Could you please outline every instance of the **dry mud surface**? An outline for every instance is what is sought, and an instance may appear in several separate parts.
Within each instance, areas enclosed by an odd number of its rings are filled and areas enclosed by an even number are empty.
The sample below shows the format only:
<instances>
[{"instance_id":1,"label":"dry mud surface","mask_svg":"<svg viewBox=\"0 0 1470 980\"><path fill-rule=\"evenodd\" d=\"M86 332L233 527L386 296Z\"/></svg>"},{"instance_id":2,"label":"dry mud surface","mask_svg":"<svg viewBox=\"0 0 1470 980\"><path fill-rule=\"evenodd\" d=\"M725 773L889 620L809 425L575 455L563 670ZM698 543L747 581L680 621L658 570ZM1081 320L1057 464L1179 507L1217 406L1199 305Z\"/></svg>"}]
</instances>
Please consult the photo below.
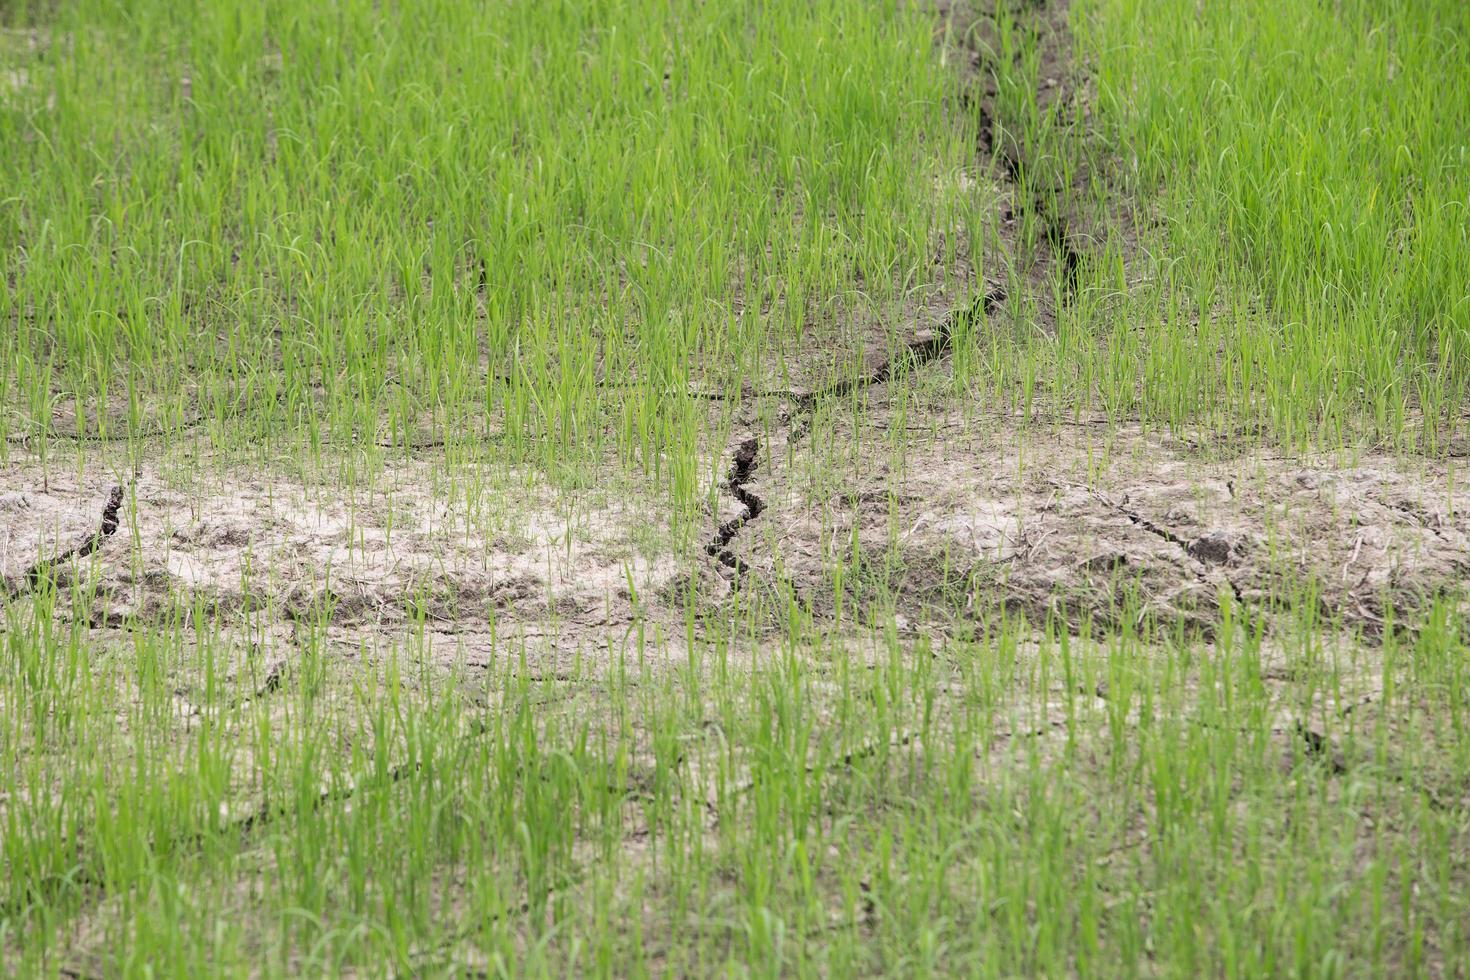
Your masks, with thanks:
<instances>
[{"instance_id":1,"label":"dry mud surface","mask_svg":"<svg viewBox=\"0 0 1470 980\"><path fill-rule=\"evenodd\" d=\"M12 594L29 589L38 560L65 554L95 537L112 487L125 487L117 532L50 570L62 584L77 575L88 585L93 627L198 614L265 628L308 620L351 632L395 632L415 623L460 637L551 637L575 646L632 623L635 611L681 632L691 580L702 602L716 607L752 581L794 594L818 623L832 622L839 593L854 616L894 613L904 627L944 632L1002 607L1066 624L1072 632L1110 629L1124 606L1208 636L1226 598L1269 616L1316 608L1323 624L1381 631L1389 605L1401 614L1458 592L1470 555L1470 499L1450 461L1407 459L1369 452L1284 458L1267 450L1217 462L1166 436L1079 426L1022 429L1012 422L927 418L898 455L890 450L880 384L861 425L839 419L822 439L742 439L708 537L681 546L653 496L563 494L522 472L472 491L426 459L391 462L351 495L325 490L302 478L241 467L196 478L144 464L135 477L98 464L64 476L15 459L0 471L0 569ZM838 565L848 570L840 591L833 577Z\"/></svg>"},{"instance_id":2,"label":"dry mud surface","mask_svg":"<svg viewBox=\"0 0 1470 980\"><path fill-rule=\"evenodd\" d=\"M99 513L113 486L125 487L122 529L91 556L57 569L62 581L81 574L95 591L94 626L204 612L219 620L291 622L311 619L335 626L387 630L417 619L475 630L492 623L558 625L573 633L629 618L629 584L653 590L673 577L680 567L670 549L647 529L653 502L626 497L605 501L564 499L523 473L511 486L476 486L477 499L453 496L455 489L433 462L403 461L389 465L365 487L350 495L283 474L241 467L212 475L202 482L169 480L145 466L135 475L88 467L81 476L41 478L40 471L19 463L0 469L0 484L28 488L0 494L0 566L12 592L25 589L36 559L62 554L97 531Z\"/></svg>"},{"instance_id":3,"label":"dry mud surface","mask_svg":"<svg viewBox=\"0 0 1470 980\"><path fill-rule=\"evenodd\" d=\"M908 450L892 471L880 451L852 460L851 470L871 477L836 478L836 492L800 479L800 454L787 474L773 473L751 485L768 503L760 518L772 553L780 555L785 576L814 596L830 595L825 570L853 540L886 571L910 621L942 616L955 599L1009 606L1039 619L1051 613L1078 629L1084 617L1104 626L1127 594L1164 622L1179 620L1208 632L1223 596L1268 614L1306 595L1327 621L1381 630L1386 603L1407 612L1458 588L1470 554L1469 495L1458 485L1452 464L1371 453L1286 458L1264 451L1212 463L1170 439L1127 429L1104 435L1070 427L1024 434L1011 425L964 429L960 418L933 423L948 437ZM856 436L855 444L882 445L882 430Z\"/></svg>"},{"instance_id":4,"label":"dry mud surface","mask_svg":"<svg viewBox=\"0 0 1470 980\"><path fill-rule=\"evenodd\" d=\"M56 622L85 618L93 662L122 663L137 625L158 625L187 644L209 642L231 694L219 709L187 669L171 677L180 746L210 710L224 710L239 747L228 818L245 831L270 821L241 706L257 703L273 716L293 709L284 692L315 672L332 691L319 709L347 753L362 681L401 661L423 692L458 677L462 694L509 708L507 679L528 680L538 716L576 716L582 724L624 725L615 664L636 649L640 670L670 678L716 648L711 633L733 618L749 627L721 654L755 665L786 649L781 616L794 602L809 619L808 641L809 711L838 730L839 676L853 667L881 670L896 648L917 659L943 650L946 639L988 629L1003 608L1072 634L1103 665L1119 631L1182 630L1210 644L1228 616L1265 630L1259 676L1270 691L1266 731L1286 767L1299 764L1303 750L1343 773L1360 765L1327 735L1342 723L1416 732L1386 758L1417 752L1403 788L1459 808L1470 788L1432 754L1441 708L1384 694L1382 630L1433 600L1463 604L1470 500L1449 462L1365 452L1283 458L1265 450L1220 462L1169 436L1083 425L1019 427L1013 420L930 416L897 453L884 439L900 429L876 383L862 423L826 417L802 438L744 436L734 447L741 494L709 488L722 505L704 518L730 560L709 553L710 537L675 535L656 496L629 488L569 495L523 472L454 474L438 460L390 460L350 492L324 490L316 479L252 467L177 468L160 459L120 472L101 452L76 475L14 457L0 472L0 571L12 596L57 585ZM1082 697L1100 715L1113 711L1105 672L1063 688L1061 678L1017 685L989 718L988 751L1003 768L1009 753L1057 731ZM1302 682L1302 631L1340 638L1331 685ZM725 752L707 719L689 732L685 774L700 790L701 753ZM940 737L966 694L957 688L935 701L933 737ZM641 750L628 761L635 790L658 766ZM116 486L124 489L113 534L98 525ZM352 784L322 788L323 805L352 795ZM1016 651L1018 677L1038 654L1029 641ZM923 759L924 748L898 733L903 758ZM78 551L78 541L95 545L34 573L39 559ZM753 780L756 762L737 749L738 772ZM1146 640L1121 656L1167 655ZM630 814L630 847L648 831Z\"/></svg>"}]
</instances>

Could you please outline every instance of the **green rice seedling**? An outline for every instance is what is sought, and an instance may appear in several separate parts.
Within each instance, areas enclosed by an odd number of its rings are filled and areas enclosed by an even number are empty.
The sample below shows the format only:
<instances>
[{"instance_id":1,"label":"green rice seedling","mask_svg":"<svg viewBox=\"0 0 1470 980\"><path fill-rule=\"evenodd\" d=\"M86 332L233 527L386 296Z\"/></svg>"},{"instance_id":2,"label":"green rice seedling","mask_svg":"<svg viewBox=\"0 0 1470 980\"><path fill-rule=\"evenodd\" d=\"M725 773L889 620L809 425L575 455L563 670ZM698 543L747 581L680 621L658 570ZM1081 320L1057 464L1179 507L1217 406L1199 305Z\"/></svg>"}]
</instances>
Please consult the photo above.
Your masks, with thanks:
<instances>
[{"instance_id":1,"label":"green rice seedling","mask_svg":"<svg viewBox=\"0 0 1470 980\"><path fill-rule=\"evenodd\" d=\"M1135 392L1141 410L1174 424L1223 408L1257 422L1290 443L1341 442L1361 435L1422 451L1439 453L1462 425L1466 370L1466 207L1466 98L1455 80L1469 25L1462 5L1266 4L1203 11L1186 3L1141 5L1106 1L1078 5L1074 25L1095 74L1099 120L1123 162L1127 185L1161 221L1156 282L1129 315L1144 318L1150 361L1131 385L1121 375L1115 385Z\"/></svg>"},{"instance_id":2,"label":"green rice seedling","mask_svg":"<svg viewBox=\"0 0 1470 980\"><path fill-rule=\"evenodd\" d=\"M1452 975L1470 939L1463 499L1452 458L1463 436L1465 337L1464 13L1453 3L1023 4L576 2L104 3L74 0L0 10L0 831L0 974L23 976L950 975ZM124 500L116 528L96 525L97 486Z\"/></svg>"}]
</instances>

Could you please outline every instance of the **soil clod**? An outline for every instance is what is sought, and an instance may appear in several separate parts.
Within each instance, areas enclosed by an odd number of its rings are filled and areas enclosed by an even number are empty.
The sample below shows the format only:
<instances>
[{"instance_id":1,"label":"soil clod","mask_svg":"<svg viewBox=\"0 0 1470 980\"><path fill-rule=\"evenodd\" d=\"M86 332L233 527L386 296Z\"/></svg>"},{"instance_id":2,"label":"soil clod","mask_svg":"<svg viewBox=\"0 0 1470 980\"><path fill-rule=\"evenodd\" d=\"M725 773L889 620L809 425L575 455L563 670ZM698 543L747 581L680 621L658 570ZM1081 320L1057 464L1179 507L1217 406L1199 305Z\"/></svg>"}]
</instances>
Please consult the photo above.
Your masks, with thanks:
<instances>
[{"instance_id":1,"label":"soil clod","mask_svg":"<svg viewBox=\"0 0 1470 980\"><path fill-rule=\"evenodd\" d=\"M1308 727L1299 720L1296 725L1297 732L1304 741L1308 755L1323 762L1335 773L1340 774L1347 772L1346 759L1343 752L1324 735Z\"/></svg>"},{"instance_id":2,"label":"soil clod","mask_svg":"<svg viewBox=\"0 0 1470 980\"><path fill-rule=\"evenodd\" d=\"M1187 553L1202 563L1213 564L1224 564L1231 558L1234 548L1234 544L1230 537L1222 532L1212 531L1201 536L1190 542L1186 549Z\"/></svg>"}]
</instances>

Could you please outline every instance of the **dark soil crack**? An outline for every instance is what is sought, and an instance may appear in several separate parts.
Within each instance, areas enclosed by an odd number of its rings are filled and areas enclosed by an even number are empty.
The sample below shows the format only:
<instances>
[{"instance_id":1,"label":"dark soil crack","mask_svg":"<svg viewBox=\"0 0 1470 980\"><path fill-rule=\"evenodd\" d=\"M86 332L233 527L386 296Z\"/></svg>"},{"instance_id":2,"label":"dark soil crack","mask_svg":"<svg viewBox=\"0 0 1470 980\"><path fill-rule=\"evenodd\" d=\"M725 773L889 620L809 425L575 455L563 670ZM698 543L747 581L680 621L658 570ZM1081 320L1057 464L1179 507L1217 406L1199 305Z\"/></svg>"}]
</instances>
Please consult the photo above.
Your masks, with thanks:
<instances>
[{"instance_id":1,"label":"dark soil crack","mask_svg":"<svg viewBox=\"0 0 1470 980\"><path fill-rule=\"evenodd\" d=\"M1199 581L1207 585L1218 586L1217 582L1209 573L1211 564L1222 565L1229 555L1217 559L1205 560L1211 553L1205 547L1211 536L1207 535L1194 541L1189 540L1134 509L1129 504L1127 494L1121 501L1115 500L1098 490L1078 484L1065 484L1089 494L1110 510L1124 517L1134 526L1172 545L1181 551L1188 567ZM1246 602L1243 592L1233 578L1221 568L1218 575L1229 587L1236 602L1243 606Z\"/></svg>"},{"instance_id":2,"label":"dark soil crack","mask_svg":"<svg viewBox=\"0 0 1470 980\"><path fill-rule=\"evenodd\" d=\"M1190 563L1200 581L1213 585L1214 581L1203 569L1205 563L1196 553L1196 542L1192 542L1182 537L1170 529L1155 522L1128 506L1126 498L1120 503L1114 503L1099 495L1110 506L1129 520L1133 525L1178 547ZM1222 570L1220 576L1230 588L1236 602L1243 605L1245 601L1242 591L1232 578Z\"/></svg>"},{"instance_id":3,"label":"dark soil crack","mask_svg":"<svg viewBox=\"0 0 1470 980\"><path fill-rule=\"evenodd\" d=\"M991 315L1006 301L1005 287L993 286L966 306L951 312L936 329L915 334L898 353L861 375L845 379L813 391L786 393L793 403L791 437L793 441L805 435L810 426L811 416L821 402L831 398L844 396L888 382L900 364L907 364L911 368L921 367L941 358L951 351L956 328L963 324L971 324L982 317Z\"/></svg>"},{"instance_id":4,"label":"dark soil crack","mask_svg":"<svg viewBox=\"0 0 1470 980\"><path fill-rule=\"evenodd\" d=\"M39 561L27 569L16 582L6 584L5 592L9 598L14 599L36 590L45 581L52 578L54 573L60 566L73 559L87 557L101 548L106 539L115 533L119 525L119 512L124 496L124 486L119 484L112 487L103 509L98 530L85 536L73 547L51 558Z\"/></svg>"},{"instance_id":5,"label":"dark soil crack","mask_svg":"<svg viewBox=\"0 0 1470 980\"><path fill-rule=\"evenodd\" d=\"M1030 164L1027 158L1042 152L1023 121L1014 121L1015 135L1007 132L1013 121L1002 118L1001 105L995 101L1002 71L993 53L979 53L979 62L989 68L993 84L986 92L963 95L961 104L977 113L977 151L997 165L1004 180L1015 189L1017 217L1033 216L1059 272L1060 302L1069 302L1079 287L1083 253L1078 249L1069 219L1060 203L1068 188L1049 186ZM1039 71L1044 75L1052 71L1060 81L1068 76L1065 34L1066 4L1038 0L1029 12L1022 12L1020 3L1015 5L1014 16L1037 24L1037 43L1042 46ZM1048 85L1058 85L1057 80L1036 78L1033 83L1039 101ZM1056 98L1066 103L1072 99L1071 87L1061 83Z\"/></svg>"},{"instance_id":6,"label":"dark soil crack","mask_svg":"<svg viewBox=\"0 0 1470 980\"><path fill-rule=\"evenodd\" d=\"M1034 215L1053 258L1060 268L1064 299L1070 299L1078 289L1083 255L1075 246L1070 223L1055 203L1058 192L1034 180L1019 151L1011 152L994 147L994 140L988 131L995 126L988 113L982 110L981 117L984 135L981 144L999 165L1006 181L1017 189L1019 202L1017 206L1021 217L1028 213Z\"/></svg>"},{"instance_id":7,"label":"dark soil crack","mask_svg":"<svg viewBox=\"0 0 1470 980\"><path fill-rule=\"evenodd\" d=\"M725 485L730 494L744 509L743 513L721 524L714 536L706 547L706 553L716 558L721 564L735 572L734 587L739 588L741 576L748 570L748 565L728 547L743 527L765 510L765 502L746 487L752 478L760 448L759 437L751 437L741 443L734 454Z\"/></svg>"},{"instance_id":8,"label":"dark soil crack","mask_svg":"<svg viewBox=\"0 0 1470 980\"><path fill-rule=\"evenodd\" d=\"M1044 222L1046 237L1055 258L1060 264L1062 272L1063 299L1069 301L1078 289L1082 254L1073 246L1069 223L1059 213L1043 204L1038 204L1039 213Z\"/></svg>"},{"instance_id":9,"label":"dark soil crack","mask_svg":"<svg viewBox=\"0 0 1470 980\"><path fill-rule=\"evenodd\" d=\"M900 362L916 369L942 357L951 350L956 327L973 322L994 312L1005 300L1004 288L996 285L964 307L951 312L935 330L919 332L907 341L901 350L866 373L808 392L759 392L754 394L767 396L782 395L795 403L795 411L791 412L789 440L796 441L809 430L811 417L818 405L826 399L842 396L889 381ZM733 456L723 488L744 508L742 513L721 524L705 548L706 553L735 573L734 586L738 590L749 565L730 547L738 534L765 510L766 503L747 487L753 478L761 448L758 436L740 442Z\"/></svg>"},{"instance_id":10,"label":"dark soil crack","mask_svg":"<svg viewBox=\"0 0 1470 980\"><path fill-rule=\"evenodd\" d=\"M70 433L59 430L53 426L37 425L31 430L6 435L6 442L28 447L37 439L57 441L104 444L148 440L166 436L173 437L183 434L207 422L212 416L201 414L172 427L161 425L135 432L126 431L126 421L115 422L124 431L112 433L92 432L78 432Z\"/></svg>"}]
</instances>

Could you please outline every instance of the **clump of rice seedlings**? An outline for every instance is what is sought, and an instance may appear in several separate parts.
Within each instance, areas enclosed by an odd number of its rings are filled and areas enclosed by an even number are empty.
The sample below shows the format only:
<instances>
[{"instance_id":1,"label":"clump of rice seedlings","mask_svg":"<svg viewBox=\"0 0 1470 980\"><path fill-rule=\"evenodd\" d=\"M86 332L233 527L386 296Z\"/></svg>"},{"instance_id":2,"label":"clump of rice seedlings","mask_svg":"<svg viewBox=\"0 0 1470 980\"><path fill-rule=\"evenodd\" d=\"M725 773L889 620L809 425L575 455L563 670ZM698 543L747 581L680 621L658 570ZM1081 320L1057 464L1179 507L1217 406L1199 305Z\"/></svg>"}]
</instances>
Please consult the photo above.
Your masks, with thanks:
<instances>
[{"instance_id":1,"label":"clump of rice seedlings","mask_svg":"<svg viewBox=\"0 0 1470 980\"><path fill-rule=\"evenodd\" d=\"M1454 63L1470 28L1458 4L1078 2L1074 6L691 2L116 4L80 0L0 10L0 478L0 593L0 974L23 976L268 975L1438 975L1468 958L1470 746L1463 587L1443 576L1462 530L1454 467L1437 465L1463 427L1467 312L1465 85ZM1422 468L1380 480L1428 558L1391 574L1358 554L1398 555L1365 523L1346 565L1322 571L1296 553L1330 544L1293 522L1292 505L1359 520L1336 463L1225 474L1215 488L1249 532L1201 559L1211 512L1180 495L1179 514L1097 488L1117 466L1144 492L1212 455L1371 441ZM107 531L58 507L103 479L120 500ZM985 471L946 498L914 476L943 467Z\"/></svg>"}]
</instances>

